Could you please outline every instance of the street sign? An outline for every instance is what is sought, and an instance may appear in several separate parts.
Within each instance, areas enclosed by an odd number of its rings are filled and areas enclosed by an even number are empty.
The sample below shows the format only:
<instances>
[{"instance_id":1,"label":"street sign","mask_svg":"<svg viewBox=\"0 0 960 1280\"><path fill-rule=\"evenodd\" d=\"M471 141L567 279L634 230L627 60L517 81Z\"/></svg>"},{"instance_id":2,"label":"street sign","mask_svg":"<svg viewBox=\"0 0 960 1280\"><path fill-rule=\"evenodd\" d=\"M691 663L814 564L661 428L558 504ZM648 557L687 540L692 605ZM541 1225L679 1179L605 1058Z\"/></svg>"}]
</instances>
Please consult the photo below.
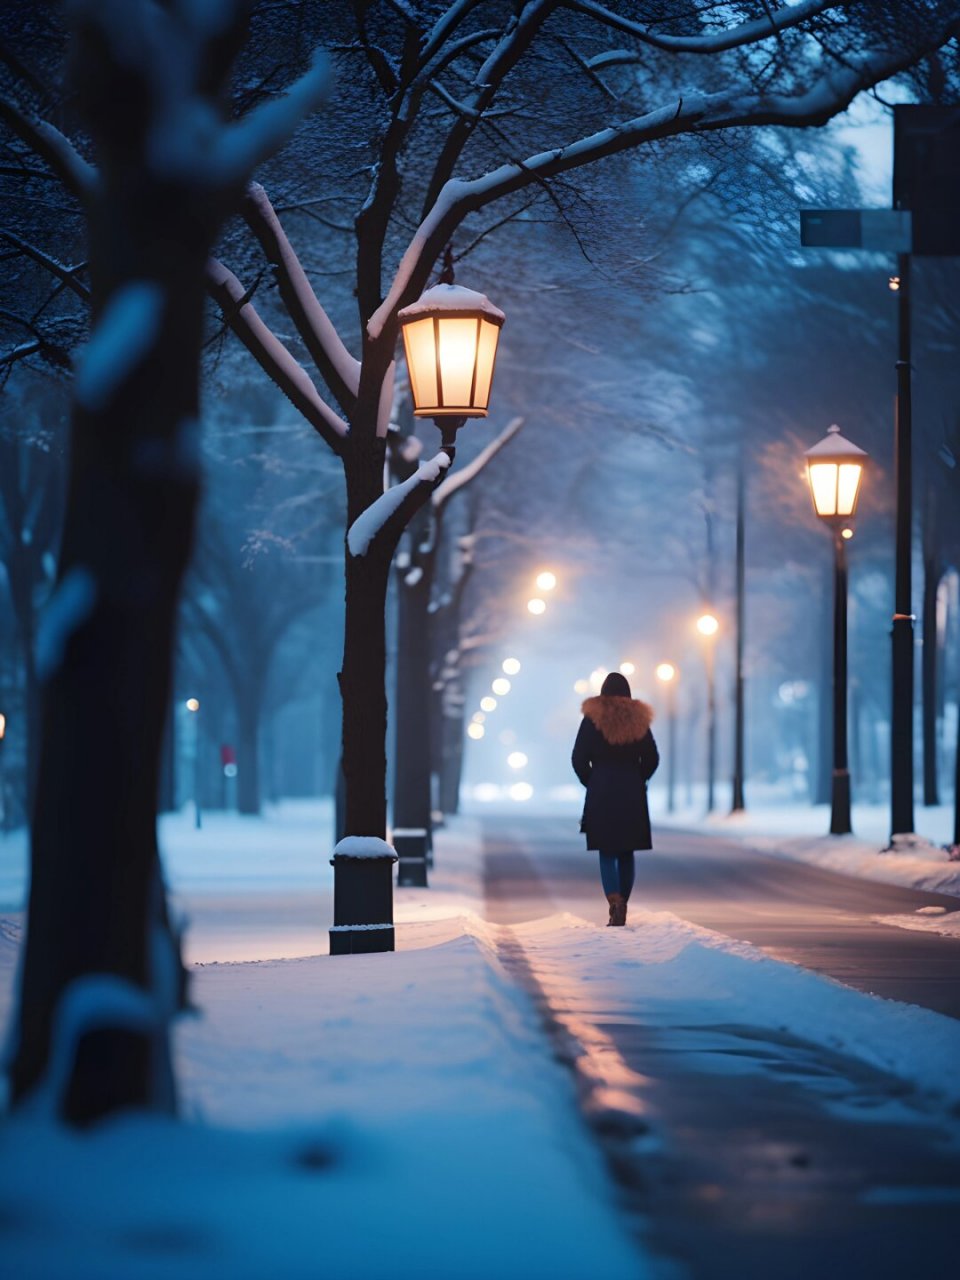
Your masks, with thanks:
<instances>
[{"instance_id":1,"label":"street sign","mask_svg":"<svg viewBox=\"0 0 960 1280\"><path fill-rule=\"evenodd\" d=\"M853 209L849 210L801 210L801 245L805 247L860 249L894 253L906 253L911 251L912 214L905 210L871 209Z\"/></svg>"},{"instance_id":2,"label":"street sign","mask_svg":"<svg viewBox=\"0 0 960 1280\"><path fill-rule=\"evenodd\" d=\"M893 202L897 209L913 211L913 253L922 256L960 256L960 106L899 105L894 108L894 155Z\"/></svg>"}]
</instances>

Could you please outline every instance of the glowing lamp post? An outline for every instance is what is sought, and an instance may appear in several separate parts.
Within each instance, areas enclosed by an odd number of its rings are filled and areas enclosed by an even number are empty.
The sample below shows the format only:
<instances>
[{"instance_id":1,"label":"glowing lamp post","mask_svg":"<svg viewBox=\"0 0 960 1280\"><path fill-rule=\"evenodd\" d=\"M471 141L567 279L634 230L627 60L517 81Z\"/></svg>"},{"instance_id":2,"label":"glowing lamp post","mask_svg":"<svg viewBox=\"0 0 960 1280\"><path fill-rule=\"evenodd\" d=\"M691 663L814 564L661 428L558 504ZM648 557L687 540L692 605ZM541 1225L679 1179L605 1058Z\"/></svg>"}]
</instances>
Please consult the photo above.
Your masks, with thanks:
<instances>
[{"instance_id":1,"label":"glowing lamp post","mask_svg":"<svg viewBox=\"0 0 960 1280\"><path fill-rule=\"evenodd\" d=\"M482 294L453 284L452 258L448 252L440 283L426 290L419 299L399 312L398 320L404 344L415 417L433 419L441 434L441 449L453 461L457 432L469 417L487 417L503 313ZM431 845L432 810L429 736L430 725L424 711L430 700L425 665L418 665L416 678L399 680L396 707L396 760L392 837L398 860L398 885L402 887L427 887ZM483 723L475 723L467 732L477 741L483 736ZM378 877L385 875L385 864L375 872Z\"/></svg>"},{"instance_id":2,"label":"glowing lamp post","mask_svg":"<svg viewBox=\"0 0 960 1280\"><path fill-rule=\"evenodd\" d=\"M457 285L442 283L427 290L418 301L401 310L398 317L402 332L416 417L432 417L442 434L443 448L453 457L456 433L467 418L487 416L499 336L505 317L484 295Z\"/></svg>"},{"instance_id":3,"label":"glowing lamp post","mask_svg":"<svg viewBox=\"0 0 960 1280\"><path fill-rule=\"evenodd\" d=\"M855 516L867 454L840 435L839 428L833 425L825 438L806 452L808 481L816 515L831 526L834 537L834 663L833 686L833 765L831 795L831 834L849 834L851 830L851 792L847 750L847 571L845 545L852 532L847 523Z\"/></svg>"},{"instance_id":4,"label":"glowing lamp post","mask_svg":"<svg viewBox=\"0 0 960 1280\"><path fill-rule=\"evenodd\" d=\"M201 799L201 779L202 757L199 719L200 703L197 698L191 697L185 701L185 706L193 722L194 778L195 826L198 831L202 826Z\"/></svg>"},{"instance_id":5,"label":"glowing lamp post","mask_svg":"<svg viewBox=\"0 0 960 1280\"><path fill-rule=\"evenodd\" d=\"M668 723L668 759L667 782L667 811L672 814L675 810L675 769L676 753L675 749L676 727L676 683L677 671L673 664L666 662L658 664L655 674L664 688L667 701Z\"/></svg>"},{"instance_id":6,"label":"glowing lamp post","mask_svg":"<svg viewBox=\"0 0 960 1280\"><path fill-rule=\"evenodd\" d=\"M704 613L696 620L696 630L707 641L706 650L707 695L708 711L707 738L707 812L713 812L714 806L716 759L716 699L715 676L715 638L719 630L719 620L710 613Z\"/></svg>"}]
</instances>

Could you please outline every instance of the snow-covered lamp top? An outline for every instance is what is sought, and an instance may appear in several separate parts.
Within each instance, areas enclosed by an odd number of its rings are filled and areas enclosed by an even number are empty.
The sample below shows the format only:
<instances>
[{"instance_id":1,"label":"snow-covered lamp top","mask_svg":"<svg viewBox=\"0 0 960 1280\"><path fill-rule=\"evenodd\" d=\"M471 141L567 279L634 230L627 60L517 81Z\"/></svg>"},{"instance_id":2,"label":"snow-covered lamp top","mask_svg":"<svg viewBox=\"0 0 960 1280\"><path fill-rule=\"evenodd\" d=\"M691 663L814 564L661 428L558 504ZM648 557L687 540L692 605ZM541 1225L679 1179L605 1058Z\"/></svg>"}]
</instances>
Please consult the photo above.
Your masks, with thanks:
<instances>
[{"instance_id":1,"label":"snow-covered lamp top","mask_svg":"<svg viewBox=\"0 0 960 1280\"><path fill-rule=\"evenodd\" d=\"M418 301L401 310L398 317L402 329L416 417L483 417L487 415L500 329L506 316L483 295L457 285L439 284L425 291Z\"/></svg>"},{"instance_id":2,"label":"snow-covered lamp top","mask_svg":"<svg viewBox=\"0 0 960 1280\"><path fill-rule=\"evenodd\" d=\"M809 484L816 514L824 519L850 518L855 514L864 466L869 456L864 451L842 436L838 426L832 425L824 438L805 453Z\"/></svg>"}]
</instances>

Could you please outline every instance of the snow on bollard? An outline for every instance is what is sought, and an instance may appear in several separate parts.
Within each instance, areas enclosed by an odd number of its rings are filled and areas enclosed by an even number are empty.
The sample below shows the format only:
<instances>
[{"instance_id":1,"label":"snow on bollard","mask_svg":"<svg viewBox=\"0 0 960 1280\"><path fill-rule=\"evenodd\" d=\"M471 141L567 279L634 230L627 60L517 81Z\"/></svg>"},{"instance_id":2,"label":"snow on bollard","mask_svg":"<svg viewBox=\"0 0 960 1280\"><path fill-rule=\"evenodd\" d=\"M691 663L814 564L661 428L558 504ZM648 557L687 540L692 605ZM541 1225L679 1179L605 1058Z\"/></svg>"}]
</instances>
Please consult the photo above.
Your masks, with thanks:
<instances>
[{"instance_id":1,"label":"snow on bollard","mask_svg":"<svg viewBox=\"0 0 960 1280\"><path fill-rule=\"evenodd\" d=\"M334 924L330 930L330 955L340 955L358 952L393 951L395 946L393 917L392 868L398 859L395 849L386 840L370 836L347 836L337 843L331 863L336 871L334 892Z\"/></svg>"}]
</instances>

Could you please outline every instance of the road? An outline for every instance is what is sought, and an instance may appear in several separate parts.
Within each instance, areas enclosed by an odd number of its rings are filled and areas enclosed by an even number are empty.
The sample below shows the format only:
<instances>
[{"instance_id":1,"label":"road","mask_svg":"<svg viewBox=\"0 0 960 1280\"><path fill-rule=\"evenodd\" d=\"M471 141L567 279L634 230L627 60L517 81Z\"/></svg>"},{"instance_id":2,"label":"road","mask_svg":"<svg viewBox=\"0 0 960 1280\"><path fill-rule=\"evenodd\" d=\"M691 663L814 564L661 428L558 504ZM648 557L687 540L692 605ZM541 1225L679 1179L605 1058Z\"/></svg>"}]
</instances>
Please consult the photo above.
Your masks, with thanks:
<instances>
[{"instance_id":1,"label":"road","mask_svg":"<svg viewBox=\"0 0 960 1280\"><path fill-rule=\"evenodd\" d=\"M836 1277L900 1280L905 1273L952 1270L956 1256L956 1215L960 1201L960 1123L936 1121L897 1103L900 1083L815 1045L741 1027L646 1026L598 1008L588 1015L637 1080L638 1112L649 1119L640 1129L597 1131L625 1204L648 1247L693 1280L831 1280ZM723 838L678 832L658 834L656 852L640 856L633 902L665 910L856 987L960 1018L960 941L876 924L872 916L909 913L923 906L960 907L958 900L854 879L768 856ZM569 819L484 818L484 880L488 918L505 925L565 910L604 923L607 914L593 855L587 855Z\"/></svg>"}]
</instances>

